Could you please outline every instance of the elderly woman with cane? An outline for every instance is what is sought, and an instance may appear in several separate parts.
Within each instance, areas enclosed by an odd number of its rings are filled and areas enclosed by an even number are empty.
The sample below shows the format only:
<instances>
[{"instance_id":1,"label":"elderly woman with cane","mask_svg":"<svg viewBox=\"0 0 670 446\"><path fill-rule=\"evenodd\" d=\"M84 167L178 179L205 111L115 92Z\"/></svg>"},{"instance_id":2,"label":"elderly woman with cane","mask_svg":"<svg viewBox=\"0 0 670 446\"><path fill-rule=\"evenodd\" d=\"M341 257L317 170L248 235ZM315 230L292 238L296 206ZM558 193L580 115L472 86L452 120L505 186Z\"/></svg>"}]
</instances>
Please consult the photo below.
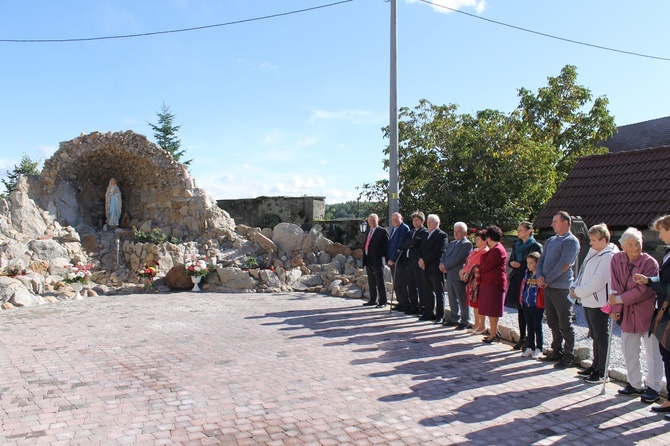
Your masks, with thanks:
<instances>
[{"instance_id":1,"label":"elderly woman with cane","mask_svg":"<svg viewBox=\"0 0 670 446\"><path fill-rule=\"evenodd\" d=\"M670 303L670 248L666 248L659 275L652 277L646 276L643 274L635 274L634 279L636 283L649 287L656 292L657 298L656 302L657 308L661 308L664 302ZM652 228L659 232L659 237L665 245L670 245L670 215L666 215L657 219L652 224ZM664 364L666 383L666 389L670 391L670 351L659 344L660 353ZM670 402L666 400L661 406L652 407L652 411L662 413L670 413L670 406ZM670 414L664 417L670 421Z\"/></svg>"},{"instance_id":2,"label":"elderly woman with cane","mask_svg":"<svg viewBox=\"0 0 670 446\"><path fill-rule=\"evenodd\" d=\"M586 382L594 384L601 383L605 380L606 370L607 351L609 340L609 315L600 310L608 301L607 286L610 280L610 265L612 258L620 250L610 240L610 232L605 224L599 224L591 227L588 231L591 247L581 265L577 278L570 287L570 296L582 304L587 324L593 340L593 362L591 366L577 374L584 377Z\"/></svg>"},{"instance_id":3,"label":"elderly woman with cane","mask_svg":"<svg viewBox=\"0 0 670 446\"><path fill-rule=\"evenodd\" d=\"M623 251L614 255L611 262L611 283L609 303L613 306L611 316L621 324L621 341L628 381L627 386L617 391L622 396L641 396L642 402L652 403L660 399L659 392L662 382L663 370L659 349L659 345L654 336L648 333L654 311L655 293L651 288L637 283L634 279L635 273L650 277L658 276L658 262L648 254L642 252L642 233L634 228L628 228L622 235L619 241ZM647 387L644 386L640 361L641 345L644 344L647 362Z\"/></svg>"}]
</instances>

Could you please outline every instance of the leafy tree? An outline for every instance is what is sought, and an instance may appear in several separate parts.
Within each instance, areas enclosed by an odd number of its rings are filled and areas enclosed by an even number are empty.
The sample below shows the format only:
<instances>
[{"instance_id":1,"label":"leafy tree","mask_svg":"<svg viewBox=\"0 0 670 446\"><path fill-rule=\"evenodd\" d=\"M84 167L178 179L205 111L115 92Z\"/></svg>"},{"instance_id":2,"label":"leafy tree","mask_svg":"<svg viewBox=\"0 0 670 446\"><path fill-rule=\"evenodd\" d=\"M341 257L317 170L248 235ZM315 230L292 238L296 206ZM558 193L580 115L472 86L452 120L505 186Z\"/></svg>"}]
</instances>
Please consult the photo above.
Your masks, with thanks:
<instances>
[{"instance_id":1,"label":"leafy tree","mask_svg":"<svg viewBox=\"0 0 670 446\"><path fill-rule=\"evenodd\" d=\"M598 143L611 137L616 128L614 120L607 108L609 101L605 96L596 98L588 111L584 110L592 99L592 92L585 87L577 84L577 67L566 64L558 77L548 77L548 86L540 88L535 95L525 88L519 89L518 94L520 101L516 111L517 125L520 131L525 132L535 141L548 143L558 149L554 162L557 172L556 182L558 186L572 169L579 158L583 156L609 152L606 148L597 146Z\"/></svg>"},{"instance_id":2,"label":"leafy tree","mask_svg":"<svg viewBox=\"0 0 670 446\"><path fill-rule=\"evenodd\" d=\"M607 98L598 98L588 113L580 111L592 97L589 90L575 84L576 68L567 65L558 78L549 78L549 87L541 88L536 96L524 89L519 90L521 102L518 108L509 114L494 110L484 110L473 114L458 114L456 105L435 105L424 99L413 109L401 108L399 112L399 158L400 206L403 214L419 208L426 213L437 213L446 223L462 220L473 226L496 224L504 228L514 228L520 219L531 219L538 213L580 156L601 151L595 144L611 135L615 124L607 109ZM361 196L387 206L388 180L362 185ZM387 157L383 166L388 169ZM388 127L383 130L388 138Z\"/></svg>"},{"instance_id":3,"label":"leafy tree","mask_svg":"<svg viewBox=\"0 0 670 446\"><path fill-rule=\"evenodd\" d=\"M24 154L19 165L14 165L14 169L12 171L7 173L7 179L3 179L1 180L5 188L4 198L7 198L17 187L19 175L39 175L41 169L38 169L39 161L32 161L31 158Z\"/></svg>"},{"instance_id":4,"label":"leafy tree","mask_svg":"<svg viewBox=\"0 0 670 446\"><path fill-rule=\"evenodd\" d=\"M181 142L177 136L177 132L182 127L174 125L175 114L173 114L170 108L163 103L160 112L157 113L158 121L157 125L148 122L148 124L154 132L154 137L158 145L172 155L173 159L179 163L186 150L180 150ZM188 166L194 160L189 160L182 163Z\"/></svg>"},{"instance_id":5,"label":"leafy tree","mask_svg":"<svg viewBox=\"0 0 670 446\"><path fill-rule=\"evenodd\" d=\"M519 221L538 211L541 204L548 199L553 191L554 178L551 151L548 146L536 143L510 125L510 118L495 110L480 111L474 116L467 114L457 115L455 105L436 106L423 99L415 109L402 108L400 112L399 137L399 153L401 204L402 212L408 214L416 208L428 213L436 213L446 222L462 220L478 227L493 223L506 227L513 227ZM387 181L383 180L376 183L364 185L364 195L381 199L386 195Z\"/></svg>"},{"instance_id":6,"label":"leafy tree","mask_svg":"<svg viewBox=\"0 0 670 446\"><path fill-rule=\"evenodd\" d=\"M355 201L350 201L346 202L327 205L326 208L324 220L341 219L351 218L350 219L367 217L369 214L374 212L374 203Z\"/></svg>"}]
</instances>

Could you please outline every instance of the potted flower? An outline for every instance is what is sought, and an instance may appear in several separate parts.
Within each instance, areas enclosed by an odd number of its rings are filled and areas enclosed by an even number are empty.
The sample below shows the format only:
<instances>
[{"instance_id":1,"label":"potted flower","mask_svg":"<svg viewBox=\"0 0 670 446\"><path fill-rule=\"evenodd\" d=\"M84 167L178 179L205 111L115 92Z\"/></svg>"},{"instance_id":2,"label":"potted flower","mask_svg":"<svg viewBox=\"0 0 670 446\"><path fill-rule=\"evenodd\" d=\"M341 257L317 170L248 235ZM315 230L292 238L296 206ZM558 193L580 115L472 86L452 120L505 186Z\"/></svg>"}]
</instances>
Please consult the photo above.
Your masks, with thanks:
<instances>
[{"instance_id":1,"label":"potted flower","mask_svg":"<svg viewBox=\"0 0 670 446\"><path fill-rule=\"evenodd\" d=\"M208 274L216 269L215 265L207 263L205 258L198 259L194 256L192 256L190 261L185 263L185 268L187 273L191 278L191 279L194 284L192 291L201 291L198 285L203 277L206 277Z\"/></svg>"},{"instance_id":2,"label":"potted flower","mask_svg":"<svg viewBox=\"0 0 670 446\"><path fill-rule=\"evenodd\" d=\"M143 292L149 292L153 286L153 278L157 275L158 271L156 267L159 265L159 262L154 259L151 264L143 263L135 272L138 277L138 280L142 281L143 285Z\"/></svg>"},{"instance_id":3,"label":"potted flower","mask_svg":"<svg viewBox=\"0 0 670 446\"><path fill-rule=\"evenodd\" d=\"M77 262L76 264L72 263L68 265L63 282L69 284L76 293L75 295L75 299L79 300L83 298L80 293L84 286L88 284L92 273L91 272L92 265L81 262Z\"/></svg>"}]
</instances>

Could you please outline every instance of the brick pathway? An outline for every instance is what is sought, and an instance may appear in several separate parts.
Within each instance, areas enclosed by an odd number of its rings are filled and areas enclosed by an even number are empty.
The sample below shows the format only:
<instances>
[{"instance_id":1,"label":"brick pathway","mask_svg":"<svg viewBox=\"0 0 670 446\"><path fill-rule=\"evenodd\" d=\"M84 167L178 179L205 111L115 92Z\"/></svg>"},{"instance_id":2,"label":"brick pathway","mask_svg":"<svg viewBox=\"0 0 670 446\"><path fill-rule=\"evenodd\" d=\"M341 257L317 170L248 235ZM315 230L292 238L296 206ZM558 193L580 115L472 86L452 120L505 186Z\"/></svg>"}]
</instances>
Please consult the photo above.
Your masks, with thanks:
<instances>
[{"instance_id":1,"label":"brick pathway","mask_svg":"<svg viewBox=\"0 0 670 446\"><path fill-rule=\"evenodd\" d=\"M482 345L480 338L360 305L363 301L304 294L180 294L90 298L0 313L0 445L114 445L213 444L430 445L457 444L494 445L555 444L588 445L670 444L670 424L638 400L615 396L617 385L609 384L606 396L600 396L601 386L585 385L570 371L556 371L548 364L522 358L506 344Z\"/></svg>"}]
</instances>

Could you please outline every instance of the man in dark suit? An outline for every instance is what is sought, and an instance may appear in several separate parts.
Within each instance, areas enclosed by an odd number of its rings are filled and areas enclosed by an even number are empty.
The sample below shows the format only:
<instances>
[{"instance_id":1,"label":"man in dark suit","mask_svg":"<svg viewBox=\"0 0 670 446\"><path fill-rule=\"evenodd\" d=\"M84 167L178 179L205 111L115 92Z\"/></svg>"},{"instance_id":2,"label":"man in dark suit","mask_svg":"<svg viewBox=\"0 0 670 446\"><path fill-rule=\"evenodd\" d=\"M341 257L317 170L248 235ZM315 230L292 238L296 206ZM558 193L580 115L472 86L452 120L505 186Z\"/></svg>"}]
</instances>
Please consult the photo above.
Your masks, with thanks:
<instances>
[{"instance_id":1,"label":"man in dark suit","mask_svg":"<svg viewBox=\"0 0 670 446\"><path fill-rule=\"evenodd\" d=\"M388 240L388 234L385 229L378 226L379 218L376 214L370 214L368 218L368 224L369 226L364 235L364 241L363 264L366 268L370 295L370 300L362 305L367 306L372 306L376 305L377 308L385 307L387 303L387 296L383 274L384 264L384 258L387 254Z\"/></svg>"},{"instance_id":2,"label":"man in dark suit","mask_svg":"<svg viewBox=\"0 0 670 446\"><path fill-rule=\"evenodd\" d=\"M427 216L428 235L421 245L421 257L419 260L419 265L425 272L427 286L423 313L419 320L435 320L436 325L443 322L445 306L444 281L444 275L440 270L439 266L441 257L446 250L448 242L448 235L439 228L440 220L436 214L431 214Z\"/></svg>"},{"instance_id":3,"label":"man in dark suit","mask_svg":"<svg viewBox=\"0 0 670 446\"><path fill-rule=\"evenodd\" d=\"M466 285L461 279L459 273L463 267L472 249L472 244L467 238L467 225L461 221L454 224L453 231L454 240L448 246L440 262L440 270L446 274L447 293L449 302L450 312L450 316L449 320L444 322L445 326L456 327L456 330L463 330L469 327L470 322L469 310L466 293Z\"/></svg>"},{"instance_id":4,"label":"man in dark suit","mask_svg":"<svg viewBox=\"0 0 670 446\"><path fill-rule=\"evenodd\" d=\"M401 242L409 232L409 226L403 222L402 216L398 211L391 216L392 226L388 246L386 258L388 265L391 269L394 285L394 290L398 303L394 309L398 311L406 311L409 307L407 299L407 288L405 278L405 271L407 263L407 258L401 255L402 248L400 248Z\"/></svg>"},{"instance_id":5,"label":"man in dark suit","mask_svg":"<svg viewBox=\"0 0 670 446\"><path fill-rule=\"evenodd\" d=\"M406 259L407 265L405 275L408 293L408 310L404 312L407 314L420 314L422 311L422 305L425 300L425 289L426 281L424 271L419 265L419 260L421 257L421 244L428 234L428 230L423 226L425 219L423 212L419 211L415 211L412 215L412 220L413 230L407 234L401 244L403 251L402 256Z\"/></svg>"}]
</instances>

